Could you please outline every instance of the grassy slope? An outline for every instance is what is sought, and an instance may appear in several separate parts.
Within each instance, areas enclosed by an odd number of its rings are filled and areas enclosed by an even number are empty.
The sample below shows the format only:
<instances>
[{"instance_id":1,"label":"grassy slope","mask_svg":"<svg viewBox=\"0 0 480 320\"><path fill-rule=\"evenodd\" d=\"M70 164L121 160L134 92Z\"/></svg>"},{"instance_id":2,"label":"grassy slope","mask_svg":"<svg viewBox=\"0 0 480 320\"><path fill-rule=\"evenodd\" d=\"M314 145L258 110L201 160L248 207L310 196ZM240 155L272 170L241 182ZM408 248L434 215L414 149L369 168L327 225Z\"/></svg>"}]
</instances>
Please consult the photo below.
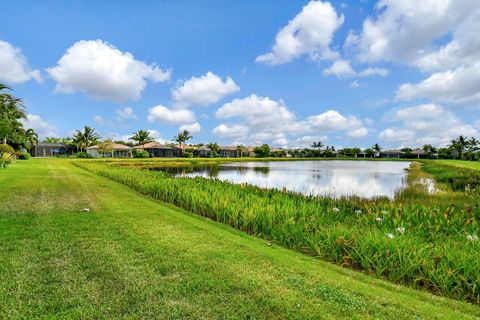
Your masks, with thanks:
<instances>
[{"instance_id":1,"label":"grassy slope","mask_svg":"<svg viewBox=\"0 0 480 320\"><path fill-rule=\"evenodd\" d=\"M343 319L347 318L444 319L480 318L480 311L477 307L394 285L277 247L224 226L140 196L124 186L74 167L66 160L35 159L15 164L0 173L0 292L0 318L30 318L52 316L75 318L152 317L163 318L306 318ZM93 209L90 213L78 212L84 206Z\"/></svg>"}]
</instances>

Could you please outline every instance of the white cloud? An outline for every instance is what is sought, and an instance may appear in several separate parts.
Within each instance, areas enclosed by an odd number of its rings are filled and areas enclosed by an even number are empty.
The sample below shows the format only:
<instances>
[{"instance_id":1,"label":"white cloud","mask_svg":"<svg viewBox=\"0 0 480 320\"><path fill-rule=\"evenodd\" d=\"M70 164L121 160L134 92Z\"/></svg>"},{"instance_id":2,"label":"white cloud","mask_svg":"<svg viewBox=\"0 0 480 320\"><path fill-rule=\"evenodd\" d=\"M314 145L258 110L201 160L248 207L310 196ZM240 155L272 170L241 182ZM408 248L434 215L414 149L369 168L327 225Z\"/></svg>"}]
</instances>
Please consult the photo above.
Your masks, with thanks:
<instances>
[{"instance_id":1,"label":"white cloud","mask_svg":"<svg viewBox=\"0 0 480 320\"><path fill-rule=\"evenodd\" d=\"M201 125L197 122L191 124L187 124L181 125L178 129L178 131L181 131L186 130L193 134L193 133L197 133L201 131Z\"/></svg>"},{"instance_id":2,"label":"white cloud","mask_svg":"<svg viewBox=\"0 0 480 320\"><path fill-rule=\"evenodd\" d=\"M416 84L407 83L400 86L396 94L396 100L412 100L426 98L440 102L460 104L476 104L480 103L480 61L471 66L461 66L454 70L450 70L443 72L438 72L433 74L429 77L421 82Z\"/></svg>"},{"instance_id":3,"label":"white cloud","mask_svg":"<svg viewBox=\"0 0 480 320\"><path fill-rule=\"evenodd\" d=\"M453 33L451 41L443 45L439 48L435 50L427 50L420 58L415 61L416 66L425 71L434 71L451 69L461 65L469 65L474 64L480 60L480 38L478 35L478 30L480 30L480 11L477 6L477 10L472 11L471 16L462 21Z\"/></svg>"},{"instance_id":4,"label":"white cloud","mask_svg":"<svg viewBox=\"0 0 480 320\"><path fill-rule=\"evenodd\" d=\"M317 115L311 116L307 118L307 122L312 130L321 132L338 131L355 128L359 128L361 125L361 121L356 118L352 116L348 118L344 116L335 110L329 110L325 112Z\"/></svg>"},{"instance_id":5,"label":"white cloud","mask_svg":"<svg viewBox=\"0 0 480 320\"><path fill-rule=\"evenodd\" d=\"M390 61L398 61L410 63L424 55L434 42L452 30L479 10L478 1L474 0L426 0L422 1L410 0L381 0L375 5L378 13L376 17L369 17L364 22L360 33L350 32L345 43L346 47L354 47L358 52L358 57L361 61L368 62L385 60Z\"/></svg>"},{"instance_id":6,"label":"white cloud","mask_svg":"<svg viewBox=\"0 0 480 320\"><path fill-rule=\"evenodd\" d=\"M296 139L292 145L294 147L303 147L303 148L307 147L311 147L312 143L321 141L319 142L325 143L328 139L328 137L324 135L320 136L315 136L307 135Z\"/></svg>"},{"instance_id":7,"label":"white cloud","mask_svg":"<svg viewBox=\"0 0 480 320\"><path fill-rule=\"evenodd\" d=\"M360 87L360 83L358 81L354 80L353 83L352 81L349 87L351 88L355 88L353 89L358 88Z\"/></svg>"},{"instance_id":8,"label":"white cloud","mask_svg":"<svg viewBox=\"0 0 480 320\"><path fill-rule=\"evenodd\" d=\"M434 104L422 104L416 106L403 108L390 111L384 118L388 121L397 122L397 125L388 128L379 133L379 138L385 141L413 147L417 147L426 144L431 144L443 146L449 143L450 140L462 134L468 136L478 136L479 132L473 125L463 121L452 112L440 105Z\"/></svg>"},{"instance_id":9,"label":"white cloud","mask_svg":"<svg viewBox=\"0 0 480 320\"><path fill-rule=\"evenodd\" d=\"M274 65L286 63L302 55L308 55L312 60L327 59L334 59L339 55L332 51L329 46L332 40L334 32L344 23L344 15L338 16L335 10L329 2L315 1L310 1L289 23L278 32L271 52L261 55L256 58L256 62Z\"/></svg>"},{"instance_id":10,"label":"white cloud","mask_svg":"<svg viewBox=\"0 0 480 320\"><path fill-rule=\"evenodd\" d=\"M227 77L224 82L220 77L209 71L200 77L193 77L188 80L179 83L172 91L172 98L178 106L184 107L192 105L205 106L218 101L224 97L239 91L240 89L230 77Z\"/></svg>"},{"instance_id":11,"label":"white cloud","mask_svg":"<svg viewBox=\"0 0 480 320\"><path fill-rule=\"evenodd\" d=\"M134 120L138 119L138 117L134 112L133 108L129 107L126 107L122 109L117 109L116 111L119 120L123 120L130 119Z\"/></svg>"},{"instance_id":12,"label":"white cloud","mask_svg":"<svg viewBox=\"0 0 480 320\"><path fill-rule=\"evenodd\" d=\"M21 121L25 129L34 129L37 134L41 137L51 137L58 136L56 127L47 122L40 117L42 116L31 114L27 114L27 115L26 119L22 119Z\"/></svg>"},{"instance_id":13,"label":"white cloud","mask_svg":"<svg viewBox=\"0 0 480 320\"><path fill-rule=\"evenodd\" d=\"M110 122L105 119L101 116L100 115L96 115L95 114L94 119L95 124L102 126L106 126L111 124Z\"/></svg>"},{"instance_id":14,"label":"white cloud","mask_svg":"<svg viewBox=\"0 0 480 320\"><path fill-rule=\"evenodd\" d=\"M72 45L58 62L56 66L46 69L50 76L57 82L55 91L66 93L82 92L97 100L123 101L139 99L148 79L153 82L162 82L170 79L170 72L163 70L154 64L150 65L135 59L130 52L122 52L109 43L98 40L93 41L81 40Z\"/></svg>"},{"instance_id":15,"label":"white cloud","mask_svg":"<svg viewBox=\"0 0 480 320\"><path fill-rule=\"evenodd\" d=\"M362 77L377 76L375 75L382 76L386 76L390 74L390 70L383 68L369 67L357 74Z\"/></svg>"},{"instance_id":16,"label":"white cloud","mask_svg":"<svg viewBox=\"0 0 480 320\"><path fill-rule=\"evenodd\" d=\"M357 138L361 138L365 137L368 133L368 132L367 128L366 128L362 126L362 127L357 128L347 132L346 134L348 137L356 139Z\"/></svg>"},{"instance_id":17,"label":"white cloud","mask_svg":"<svg viewBox=\"0 0 480 320\"><path fill-rule=\"evenodd\" d=\"M161 135L159 131L154 129L147 129L147 132L149 132L151 138L152 138L156 141L163 144L166 143L166 140L162 139Z\"/></svg>"},{"instance_id":18,"label":"white cloud","mask_svg":"<svg viewBox=\"0 0 480 320\"><path fill-rule=\"evenodd\" d=\"M249 129L248 127L241 125L237 125L239 124L229 126L225 124L221 124L214 128L212 132L216 135L223 138L245 138L248 133Z\"/></svg>"},{"instance_id":19,"label":"white cloud","mask_svg":"<svg viewBox=\"0 0 480 320\"><path fill-rule=\"evenodd\" d=\"M240 123L230 124L221 124L214 129L213 133L224 138L234 138L238 141L242 140L254 144L258 144L270 141L277 145L286 145L289 140L289 136L296 136L308 133L311 134L329 132L343 132L349 136L355 138L363 136L367 134L367 129L363 127L362 122L353 116L349 116L345 117L335 110L330 110L320 114L312 116L302 120L297 119L294 113L290 111L282 100L273 100L267 97L261 97L254 94L242 99L236 99L223 105L214 115L218 118L229 119L234 118L238 119Z\"/></svg>"},{"instance_id":20,"label":"white cloud","mask_svg":"<svg viewBox=\"0 0 480 320\"><path fill-rule=\"evenodd\" d=\"M323 74L324 76L333 75L338 77L339 78L345 78L352 77L356 75L356 73L350 65L349 61L343 60L337 60L330 66L332 67L323 70Z\"/></svg>"},{"instance_id":21,"label":"white cloud","mask_svg":"<svg viewBox=\"0 0 480 320\"><path fill-rule=\"evenodd\" d=\"M148 115L147 120L150 122L176 123L183 124L187 123L191 123L195 122L195 114L191 111L187 109L171 109L167 107L160 105L156 105L158 106L153 107L148 110Z\"/></svg>"},{"instance_id":22,"label":"white cloud","mask_svg":"<svg viewBox=\"0 0 480 320\"><path fill-rule=\"evenodd\" d=\"M43 80L39 71L37 70L31 70L28 63L26 57L22 53L20 49L16 47L5 41L0 40L0 80L12 83L20 83L25 82L33 78L38 82L41 83Z\"/></svg>"}]
</instances>

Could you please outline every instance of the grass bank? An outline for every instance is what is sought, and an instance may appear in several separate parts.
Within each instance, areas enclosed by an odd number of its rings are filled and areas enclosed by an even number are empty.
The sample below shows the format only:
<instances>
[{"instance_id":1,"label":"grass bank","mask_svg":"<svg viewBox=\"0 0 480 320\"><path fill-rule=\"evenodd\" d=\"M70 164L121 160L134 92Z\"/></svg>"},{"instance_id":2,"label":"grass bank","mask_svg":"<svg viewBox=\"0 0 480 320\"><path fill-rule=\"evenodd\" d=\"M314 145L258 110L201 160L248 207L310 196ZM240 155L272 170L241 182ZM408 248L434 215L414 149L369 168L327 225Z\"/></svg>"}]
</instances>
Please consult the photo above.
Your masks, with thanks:
<instances>
[{"instance_id":1,"label":"grass bank","mask_svg":"<svg viewBox=\"0 0 480 320\"><path fill-rule=\"evenodd\" d=\"M170 203L211 219L230 225L239 230L268 239L289 248L333 262L346 267L362 270L369 274L398 283L429 290L436 293L476 303L480 302L480 258L480 241L469 241L469 236L476 235L479 229L480 213L478 196L448 190L438 194L430 195L422 184L412 184L393 201L383 198L372 200L353 198L336 199L317 197L307 197L288 192L261 189L257 187L201 178L173 178L166 173L119 166L119 162L93 161L77 161L76 165L95 173L117 181L153 198ZM421 175L418 164L412 176Z\"/></svg>"},{"instance_id":2,"label":"grass bank","mask_svg":"<svg viewBox=\"0 0 480 320\"><path fill-rule=\"evenodd\" d=\"M18 163L0 172L0 303L0 319L62 318L75 319L123 318L196 319L401 319L474 319L480 317L478 307L392 284L272 245L226 226L142 196L129 188L71 165L68 160L35 159ZM90 208L91 212L82 212L82 208Z\"/></svg>"}]
</instances>

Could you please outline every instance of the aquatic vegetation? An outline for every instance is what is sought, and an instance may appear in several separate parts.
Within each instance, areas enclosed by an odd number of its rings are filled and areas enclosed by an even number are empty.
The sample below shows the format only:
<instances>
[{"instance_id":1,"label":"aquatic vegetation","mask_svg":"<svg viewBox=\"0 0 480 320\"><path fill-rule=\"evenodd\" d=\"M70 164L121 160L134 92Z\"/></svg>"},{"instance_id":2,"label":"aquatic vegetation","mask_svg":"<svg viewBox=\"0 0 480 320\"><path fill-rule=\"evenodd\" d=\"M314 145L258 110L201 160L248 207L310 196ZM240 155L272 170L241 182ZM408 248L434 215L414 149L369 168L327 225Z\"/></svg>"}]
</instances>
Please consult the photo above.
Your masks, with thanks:
<instances>
[{"instance_id":1,"label":"aquatic vegetation","mask_svg":"<svg viewBox=\"0 0 480 320\"><path fill-rule=\"evenodd\" d=\"M472 193L447 191L430 196L425 186L413 184L397 194L396 199L391 201L384 197L369 200L356 197L333 198L304 196L286 191L265 189L243 184L238 185L216 179L194 178L174 178L166 172L139 169L130 161L74 161L76 165L94 173L107 177L128 186L145 195L169 203L243 231L307 254L399 283L476 303L480 303L480 242L473 240L480 227L480 199ZM412 179L421 174L418 166L412 166ZM435 170L435 163L426 162L431 172Z\"/></svg>"}]
</instances>

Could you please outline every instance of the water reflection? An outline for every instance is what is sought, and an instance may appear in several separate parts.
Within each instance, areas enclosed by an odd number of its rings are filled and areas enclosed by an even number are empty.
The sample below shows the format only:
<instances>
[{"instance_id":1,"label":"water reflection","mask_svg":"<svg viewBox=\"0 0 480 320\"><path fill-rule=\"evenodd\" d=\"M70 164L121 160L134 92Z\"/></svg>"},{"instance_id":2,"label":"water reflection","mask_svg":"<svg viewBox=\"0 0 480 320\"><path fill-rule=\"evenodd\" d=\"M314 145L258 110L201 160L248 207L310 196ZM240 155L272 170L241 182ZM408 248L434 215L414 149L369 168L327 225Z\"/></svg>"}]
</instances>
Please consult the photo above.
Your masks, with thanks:
<instances>
[{"instance_id":1,"label":"water reflection","mask_svg":"<svg viewBox=\"0 0 480 320\"><path fill-rule=\"evenodd\" d=\"M393 197L396 191L404 187L406 174L405 169L409 167L409 162L365 161L337 161L299 161L277 162L257 162L231 163L212 166L195 168L189 172L184 169L169 170L177 177L189 177L200 176L208 178L217 178L237 183L247 183L266 188L284 189L308 195L326 195L335 197L355 195L368 198L379 196Z\"/></svg>"}]
</instances>

